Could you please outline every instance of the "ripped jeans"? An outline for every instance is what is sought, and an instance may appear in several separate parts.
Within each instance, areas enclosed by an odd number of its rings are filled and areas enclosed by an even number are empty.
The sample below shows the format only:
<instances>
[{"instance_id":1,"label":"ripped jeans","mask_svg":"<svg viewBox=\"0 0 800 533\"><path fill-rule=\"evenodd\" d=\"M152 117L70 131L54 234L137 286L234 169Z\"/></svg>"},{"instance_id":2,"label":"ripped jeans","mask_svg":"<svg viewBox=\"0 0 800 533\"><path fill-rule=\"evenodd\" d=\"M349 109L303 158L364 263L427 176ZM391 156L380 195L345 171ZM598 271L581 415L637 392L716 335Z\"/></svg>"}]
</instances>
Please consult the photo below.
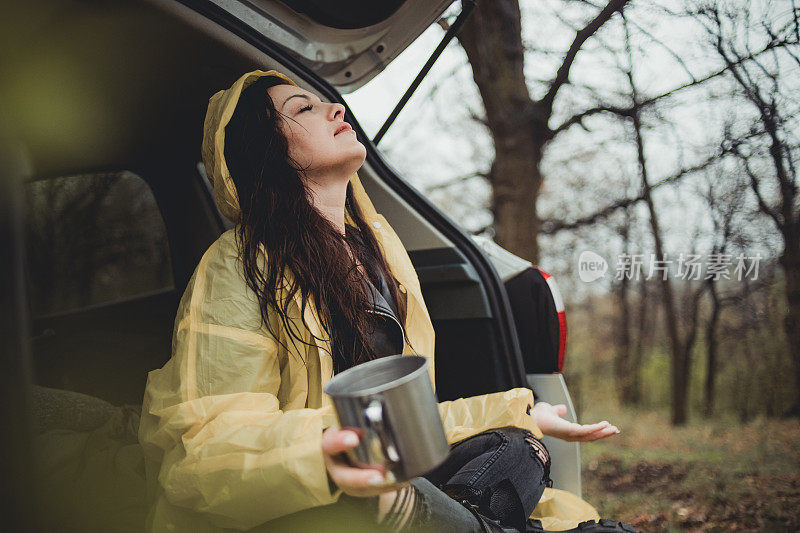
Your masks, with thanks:
<instances>
[{"instance_id":1,"label":"ripped jeans","mask_svg":"<svg viewBox=\"0 0 800 533\"><path fill-rule=\"evenodd\" d=\"M528 431L513 427L506 427L486 431L452 445L451 453L442 465L422 478L416 478L412 482L422 494L429 507L428 524L418 524L419 529L448 533L482 531L475 517L459 502L466 500L483 515L496 520L511 531L524 531L526 521L543 494L545 487L552 486L550 471L551 461L545 446ZM449 496L450 502L440 496Z\"/></svg>"},{"instance_id":2,"label":"ripped jeans","mask_svg":"<svg viewBox=\"0 0 800 533\"><path fill-rule=\"evenodd\" d=\"M504 427L483 432L452 445L450 454L444 463L428 474L410 480L423 504L405 530L428 533L476 533L484 531L477 518L460 502L466 500L482 515L500 522L508 532L524 531L526 521L541 497L546 486L553 486L549 476L551 463L549 454L543 444L528 431L514 427ZM265 524L270 532L287 531L323 531L330 532L391 531L369 522L376 509L376 498L356 498L342 495L337 503L299 512Z\"/></svg>"}]
</instances>

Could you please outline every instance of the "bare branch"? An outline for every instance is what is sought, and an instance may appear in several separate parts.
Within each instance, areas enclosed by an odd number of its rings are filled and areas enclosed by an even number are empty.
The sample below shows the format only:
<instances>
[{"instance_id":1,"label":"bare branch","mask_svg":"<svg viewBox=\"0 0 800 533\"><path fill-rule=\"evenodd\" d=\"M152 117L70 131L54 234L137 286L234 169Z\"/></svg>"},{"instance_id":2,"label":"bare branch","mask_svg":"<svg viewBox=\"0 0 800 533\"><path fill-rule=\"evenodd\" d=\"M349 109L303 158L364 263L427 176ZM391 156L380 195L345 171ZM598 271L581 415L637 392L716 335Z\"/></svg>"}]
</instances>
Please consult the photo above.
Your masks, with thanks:
<instances>
[{"instance_id":1,"label":"bare branch","mask_svg":"<svg viewBox=\"0 0 800 533\"><path fill-rule=\"evenodd\" d=\"M682 57L678 53L665 43L657 38L650 32L630 18L626 18L627 22L631 25L637 28L639 32L648 37L651 41L667 51L667 53L674 58L690 78L690 79L695 80L694 75L688 67Z\"/></svg>"},{"instance_id":2,"label":"bare branch","mask_svg":"<svg viewBox=\"0 0 800 533\"><path fill-rule=\"evenodd\" d=\"M559 126L551 131L551 139L574 125L579 124L588 131L588 127L583 122L584 119L595 115L608 113L620 117L631 117L635 109L632 107L624 107L605 105L588 109L571 117Z\"/></svg>"},{"instance_id":3,"label":"bare branch","mask_svg":"<svg viewBox=\"0 0 800 533\"><path fill-rule=\"evenodd\" d=\"M733 60L722 68L662 93L653 97L641 100L638 104L626 108L609 105L600 105L583 111L571 117L555 128L551 130L550 140L554 137L573 126L579 124L586 129L583 120L593 115L609 113L622 117L632 117L635 110L651 106L661 100L685 90L705 83L728 72L733 68L777 48L787 48L791 45L797 44L793 41L772 41L760 50Z\"/></svg>"},{"instance_id":4,"label":"bare branch","mask_svg":"<svg viewBox=\"0 0 800 533\"><path fill-rule=\"evenodd\" d=\"M567 82L571 68L578 53L586 40L599 30L611 17L615 13L622 10L629 0L611 0L590 23L577 32L573 41L546 94L539 103L549 110L552 110L553 103L558 92L563 85Z\"/></svg>"},{"instance_id":5,"label":"bare branch","mask_svg":"<svg viewBox=\"0 0 800 533\"><path fill-rule=\"evenodd\" d=\"M619 199L591 214L569 222L552 219L542 221L541 234L551 235L564 230L573 230L599 222L607 219L617 211L637 204L645 199L645 193L632 197ZM678 182L686 176L707 168L711 165L725 153L722 148L708 158L694 166L684 169L649 186L651 191L664 185Z\"/></svg>"},{"instance_id":6,"label":"bare branch","mask_svg":"<svg viewBox=\"0 0 800 533\"><path fill-rule=\"evenodd\" d=\"M464 175L449 179L443 182L429 186L424 188L425 193L429 194L434 191L440 190L458 184L476 177L482 177L489 180L489 174L486 172L473 172Z\"/></svg>"},{"instance_id":7,"label":"bare branch","mask_svg":"<svg viewBox=\"0 0 800 533\"><path fill-rule=\"evenodd\" d=\"M470 119L488 128L489 126L488 121L483 117L477 114L471 107L467 105L469 112Z\"/></svg>"},{"instance_id":8,"label":"bare branch","mask_svg":"<svg viewBox=\"0 0 800 533\"><path fill-rule=\"evenodd\" d=\"M760 211L768 215L774 222L779 230L783 230L783 222L780 217L779 213L775 212L766 202L761 193L760 187L759 178L752 169L746 155L741 153L737 144L734 144L731 148L731 152L735 154L749 178L752 192L753 191L758 203Z\"/></svg>"}]
</instances>

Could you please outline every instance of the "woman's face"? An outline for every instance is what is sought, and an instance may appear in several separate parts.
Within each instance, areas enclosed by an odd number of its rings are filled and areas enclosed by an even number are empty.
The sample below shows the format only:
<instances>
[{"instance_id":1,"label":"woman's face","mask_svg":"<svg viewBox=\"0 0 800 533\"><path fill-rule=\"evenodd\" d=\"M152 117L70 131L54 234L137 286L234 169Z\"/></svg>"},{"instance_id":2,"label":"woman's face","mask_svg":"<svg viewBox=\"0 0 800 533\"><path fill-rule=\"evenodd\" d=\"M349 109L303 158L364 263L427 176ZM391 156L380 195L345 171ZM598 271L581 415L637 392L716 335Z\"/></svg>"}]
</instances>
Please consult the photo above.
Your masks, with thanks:
<instances>
[{"instance_id":1,"label":"woman's face","mask_svg":"<svg viewBox=\"0 0 800 533\"><path fill-rule=\"evenodd\" d=\"M283 115L279 125L288 141L290 156L309 173L322 174L329 172L341 173L348 177L360 168L366 157L366 149L358 140L355 133L344 120L345 107L341 104L322 102L316 95L304 89L286 84L269 87L268 92L274 103L276 109ZM336 133L343 125L349 126L343 131Z\"/></svg>"}]
</instances>

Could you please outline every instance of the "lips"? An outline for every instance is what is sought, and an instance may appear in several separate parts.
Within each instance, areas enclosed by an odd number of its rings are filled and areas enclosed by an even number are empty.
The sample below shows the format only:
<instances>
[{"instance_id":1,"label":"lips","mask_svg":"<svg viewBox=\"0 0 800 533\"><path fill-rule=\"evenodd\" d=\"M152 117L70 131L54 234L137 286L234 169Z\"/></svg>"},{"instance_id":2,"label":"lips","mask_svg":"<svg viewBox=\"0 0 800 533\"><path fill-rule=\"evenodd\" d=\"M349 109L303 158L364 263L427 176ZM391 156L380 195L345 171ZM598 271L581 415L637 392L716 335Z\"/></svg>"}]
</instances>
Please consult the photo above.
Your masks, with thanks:
<instances>
[{"instance_id":1,"label":"lips","mask_svg":"<svg viewBox=\"0 0 800 533\"><path fill-rule=\"evenodd\" d=\"M344 131L352 131L352 128L348 123L344 122L337 129L334 134L334 136Z\"/></svg>"}]
</instances>

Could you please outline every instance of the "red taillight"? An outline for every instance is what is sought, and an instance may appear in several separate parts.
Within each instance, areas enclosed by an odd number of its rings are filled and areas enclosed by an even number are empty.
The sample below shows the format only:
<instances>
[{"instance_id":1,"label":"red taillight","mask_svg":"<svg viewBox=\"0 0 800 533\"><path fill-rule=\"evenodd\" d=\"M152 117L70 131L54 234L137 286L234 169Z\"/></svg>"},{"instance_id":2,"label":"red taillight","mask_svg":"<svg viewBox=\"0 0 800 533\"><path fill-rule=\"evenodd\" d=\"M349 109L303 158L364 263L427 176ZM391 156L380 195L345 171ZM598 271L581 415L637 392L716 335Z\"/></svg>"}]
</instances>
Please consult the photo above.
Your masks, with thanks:
<instances>
[{"instance_id":1,"label":"red taillight","mask_svg":"<svg viewBox=\"0 0 800 533\"><path fill-rule=\"evenodd\" d=\"M563 371L565 353L567 337L567 327L564 302L559 289L553 277L545 271L537 267L540 272L550 288L558 316L559 330L558 368L559 373Z\"/></svg>"},{"instance_id":2,"label":"red taillight","mask_svg":"<svg viewBox=\"0 0 800 533\"><path fill-rule=\"evenodd\" d=\"M560 331L559 332L559 337L560 341L558 357L558 371L560 374L563 370L567 336L567 326L565 312L561 310L558 314Z\"/></svg>"}]
</instances>

